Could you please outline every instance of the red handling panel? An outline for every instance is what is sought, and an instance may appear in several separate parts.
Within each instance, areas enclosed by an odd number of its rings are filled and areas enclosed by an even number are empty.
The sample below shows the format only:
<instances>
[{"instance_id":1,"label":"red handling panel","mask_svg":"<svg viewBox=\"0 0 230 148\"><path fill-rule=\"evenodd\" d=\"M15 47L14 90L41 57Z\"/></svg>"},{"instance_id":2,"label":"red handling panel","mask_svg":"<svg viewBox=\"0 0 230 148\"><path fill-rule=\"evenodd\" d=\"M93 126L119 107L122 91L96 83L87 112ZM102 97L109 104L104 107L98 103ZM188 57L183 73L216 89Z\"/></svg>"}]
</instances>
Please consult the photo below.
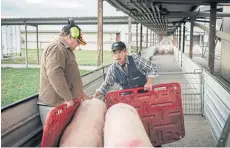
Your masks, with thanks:
<instances>
[{"instance_id":1,"label":"red handling panel","mask_svg":"<svg viewBox=\"0 0 230 148\"><path fill-rule=\"evenodd\" d=\"M56 147L58 144L60 137L62 134L62 133L68 124L74 113L80 104L80 99L74 99L75 105L67 108L66 104L63 104L50 111L47 115L45 124L44 124L42 141L41 143L41 147Z\"/></svg>"},{"instance_id":2,"label":"red handling panel","mask_svg":"<svg viewBox=\"0 0 230 148\"><path fill-rule=\"evenodd\" d=\"M176 83L167 83L165 84L153 85L153 89L149 92L143 91L143 88L136 88L132 89L122 90L111 92L106 95L106 103L108 108L115 104L120 103L126 103L131 105L136 108L138 112L147 133L153 145L153 146L157 146L168 143L176 141L184 137L185 136L184 119L183 111L182 106L181 89L180 84Z\"/></svg>"}]
</instances>

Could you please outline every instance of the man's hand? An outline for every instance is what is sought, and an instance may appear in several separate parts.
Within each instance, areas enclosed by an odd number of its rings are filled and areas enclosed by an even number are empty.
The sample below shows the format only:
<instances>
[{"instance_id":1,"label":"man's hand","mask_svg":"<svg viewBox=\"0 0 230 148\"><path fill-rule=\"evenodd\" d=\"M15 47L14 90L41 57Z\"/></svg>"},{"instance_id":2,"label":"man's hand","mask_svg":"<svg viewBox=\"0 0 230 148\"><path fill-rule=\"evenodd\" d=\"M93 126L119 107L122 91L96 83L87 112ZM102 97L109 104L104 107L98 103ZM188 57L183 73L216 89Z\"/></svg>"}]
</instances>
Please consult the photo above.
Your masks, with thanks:
<instances>
[{"instance_id":1,"label":"man's hand","mask_svg":"<svg viewBox=\"0 0 230 148\"><path fill-rule=\"evenodd\" d=\"M144 90L151 91L152 91L152 78L148 78L147 82L144 86Z\"/></svg>"},{"instance_id":2,"label":"man's hand","mask_svg":"<svg viewBox=\"0 0 230 148\"><path fill-rule=\"evenodd\" d=\"M68 108L69 107L70 107L74 105L74 103L72 99L71 101L65 102Z\"/></svg>"},{"instance_id":3,"label":"man's hand","mask_svg":"<svg viewBox=\"0 0 230 148\"><path fill-rule=\"evenodd\" d=\"M102 96L99 91L97 91L90 97L93 98L98 98L102 97Z\"/></svg>"},{"instance_id":4,"label":"man's hand","mask_svg":"<svg viewBox=\"0 0 230 148\"><path fill-rule=\"evenodd\" d=\"M82 91L82 96L81 97L82 101L92 99L90 97L83 92Z\"/></svg>"}]
</instances>

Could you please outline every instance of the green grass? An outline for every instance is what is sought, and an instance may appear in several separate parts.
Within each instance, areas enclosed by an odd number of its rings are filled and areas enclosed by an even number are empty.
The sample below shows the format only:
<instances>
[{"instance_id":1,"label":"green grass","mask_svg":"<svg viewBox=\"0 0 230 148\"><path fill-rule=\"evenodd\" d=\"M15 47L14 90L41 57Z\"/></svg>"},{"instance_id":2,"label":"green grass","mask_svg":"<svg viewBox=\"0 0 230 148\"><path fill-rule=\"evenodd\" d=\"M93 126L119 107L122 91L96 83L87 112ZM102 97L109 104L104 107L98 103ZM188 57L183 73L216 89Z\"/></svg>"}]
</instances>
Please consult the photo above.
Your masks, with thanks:
<instances>
[{"instance_id":1,"label":"green grass","mask_svg":"<svg viewBox=\"0 0 230 148\"><path fill-rule=\"evenodd\" d=\"M77 50L79 51L74 51L77 60L79 65L83 65L96 66L97 64L97 51L93 50ZM23 48L21 54L22 55L18 54L16 56L6 59L5 58L2 62L2 64L25 64L25 51ZM36 49L28 49L28 63L31 64L36 64L37 62L37 53ZM113 61L110 51L104 51L103 53L104 59L103 57L104 65L106 65L112 63ZM39 52L39 56L41 59L42 52L43 54L43 49L40 49Z\"/></svg>"},{"instance_id":2,"label":"green grass","mask_svg":"<svg viewBox=\"0 0 230 148\"><path fill-rule=\"evenodd\" d=\"M75 51L76 58L78 62L79 65L90 65L94 66L97 65L97 57L98 59L97 51L93 50L94 51L79 50L81 51L77 50L79 51ZM103 58L104 56L103 61L104 65L107 65L112 63L113 61L112 56L110 51L104 51L103 54Z\"/></svg>"},{"instance_id":3,"label":"green grass","mask_svg":"<svg viewBox=\"0 0 230 148\"><path fill-rule=\"evenodd\" d=\"M16 101L21 100L27 97L35 94L38 93L40 80L40 69L36 68L30 68L26 69L26 68L21 69L7 68L2 68L1 71L1 107L7 105ZM90 71L82 70L81 71L81 75L86 73Z\"/></svg>"}]
</instances>

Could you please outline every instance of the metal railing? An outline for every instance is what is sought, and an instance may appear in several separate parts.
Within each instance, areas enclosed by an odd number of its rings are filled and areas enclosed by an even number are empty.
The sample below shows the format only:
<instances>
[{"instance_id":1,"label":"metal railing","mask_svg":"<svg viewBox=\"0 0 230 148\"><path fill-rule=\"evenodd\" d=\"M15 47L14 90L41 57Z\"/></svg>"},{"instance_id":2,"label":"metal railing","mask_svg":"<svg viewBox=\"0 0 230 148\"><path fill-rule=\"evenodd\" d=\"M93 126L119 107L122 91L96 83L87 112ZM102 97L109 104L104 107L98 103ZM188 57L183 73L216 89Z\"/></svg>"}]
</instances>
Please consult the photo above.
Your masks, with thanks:
<instances>
[{"instance_id":1,"label":"metal railing","mask_svg":"<svg viewBox=\"0 0 230 148\"><path fill-rule=\"evenodd\" d=\"M204 107L203 92L203 84L202 71L195 71L193 72L169 72L159 73L159 76L154 79L154 84L159 84L163 83L176 82L180 84L181 86L182 103L183 107L184 114L189 115L203 115L204 111Z\"/></svg>"}]
</instances>

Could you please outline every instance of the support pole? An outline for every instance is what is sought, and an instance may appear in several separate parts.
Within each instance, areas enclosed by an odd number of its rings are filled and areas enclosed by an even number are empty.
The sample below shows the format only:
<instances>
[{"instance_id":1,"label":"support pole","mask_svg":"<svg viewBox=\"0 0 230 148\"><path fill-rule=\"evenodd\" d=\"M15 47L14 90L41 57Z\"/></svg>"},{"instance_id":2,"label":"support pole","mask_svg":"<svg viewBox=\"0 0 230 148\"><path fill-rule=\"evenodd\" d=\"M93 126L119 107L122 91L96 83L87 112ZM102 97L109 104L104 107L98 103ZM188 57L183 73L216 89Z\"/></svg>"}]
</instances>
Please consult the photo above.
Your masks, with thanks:
<instances>
[{"instance_id":1,"label":"support pole","mask_svg":"<svg viewBox=\"0 0 230 148\"><path fill-rule=\"evenodd\" d=\"M140 26L140 51L139 52L143 51L142 50L142 43L143 41L142 36L143 38L142 33L142 23Z\"/></svg>"},{"instance_id":2,"label":"support pole","mask_svg":"<svg viewBox=\"0 0 230 148\"><path fill-rule=\"evenodd\" d=\"M130 16L128 19L128 52L130 55L131 51L132 38L131 27L131 22L132 18Z\"/></svg>"},{"instance_id":3,"label":"support pole","mask_svg":"<svg viewBox=\"0 0 230 148\"><path fill-rule=\"evenodd\" d=\"M201 48L202 44L202 35L203 34L199 33L199 45Z\"/></svg>"},{"instance_id":4,"label":"support pole","mask_svg":"<svg viewBox=\"0 0 230 148\"><path fill-rule=\"evenodd\" d=\"M39 66L40 62L39 50L38 39L38 25L36 25L36 37L37 51L37 63Z\"/></svg>"},{"instance_id":5,"label":"support pole","mask_svg":"<svg viewBox=\"0 0 230 148\"><path fill-rule=\"evenodd\" d=\"M183 54L185 50L185 31L186 27L185 29L186 23L184 23L183 26Z\"/></svg>"},{"instance_id":6,"label":"support pole","mask_svg":"<svg viewBox=\"0 0 230 148\"><path fill-rule=\"evenodd\" d=\"M138 53L138 22L136 25L136 53Z\"/></svg>"},{"instance_id":7,"label":"support pole","mask_svg":"<svg viewBox=\"0 0 230 148\"><path fill-rule=\"evenodd\" d=\"M190 45L189 56L192 60L193 52L193 36L194 22L194 18L191 18L190 32Z\"/></svg>"},{"instance_id":8,"label":"support pole","mask_svg":"<svg viewBox=\"0 0 230 148\"><path fill-rule=\"evenodd\" d=\"M27 38L27 25L25 21L25 60L26 68L28 68L28 51Z\"/></svg>"},{"instance_id":9,"label":"support pole","mask_svg":"<svg viewBox=\"0 0 230 148\"><path fill-rule=\"evenodd\" d=\"M1 36L1 58L3 61L4 56L3 43L3 38L2 40L3 36ZM1 27L1 33L3 33L3 27ZM21 52L21 49L20 50Z\"/></svg>"},{"instance_id":10,"label":"support pole","mask_svg":"<svg viewBox=\"0 0 230 148\"><path fill-rule=\"evenodd\" d=\"M209 38L209 50L208 65L208 69L211 74L215 73L214 72L214 67L215 51L215 45L216 29L216 15L217 7L217 3L211 3L210 8L211 10L210 17Z\"/></svg>"},{"instance_id":11,"label":"support pole","mask_svg":"<svg viewBox=\"0 0 230 148\"><path fill-rule=\"evenodd\" d=\"M181 54L182 53L181 46L181 24L179 27L179 49L178 52L179 50ZM179 51L178 54L178 64L180 62L179 59L180 55L179 57ZM181 55L182 57L182 54ZM181 59L182 59L182 58L181 57ZM182 61L181 60L181 62L182 62Z\"/></svg>"},{"instance_id":12,"label":"support pole","mask_svg":"<svg viewBox=\"0 0 230 148\"><path fill-rule=\"evenodd\" d=\"M179 37L178 32L178 28L176 29L176 33L177 45L178 50L179 48L179 44L178 35Z\"/></svg>"},{"instance_id":13,"label":"support pole","mask_svg":"<svg viewBox=\"0 0 230 148\"><path fill-rule=\"evenodd\" d=\"M202 49L202 57L204 57L204 49L205 39L204 41L205 34L205 30L203 30L203 36ZM205 27L205 23L204 21L204 25ZM206 22L206 17L205 20ZM195 24L194 23L194 25L195 25Z\"/></svg>"},{"instance_id":14,"label":"support pole","mask_svg":"<svg viewBox=\"0 0 230 148\"><path fill-rule=\"evenodd\" d=\"M181 25L179 28L179 50L181 50Z\"/></svg>"},{"instance_id":15,"label":"support pole","mask_svg":"<svg viewBox=\"0 0 230 148\"><path fill-rule=\"evenodd\" d=\"M153 31L153 46L155 46L155 33Z\"/></svg>"},{"instance_id":16,"label":"support pole","mask_svg":"<svg viewBox=\"0 0 230 148\"><path fill-rule=\"evenodd\" d=\"M150 30L150 48L152 45L152 30Z\"/></svg>"},{"instance_id":17,"label":"support pole","mask_svg":"<svg viewBox=\"0 0 230 148\"><path fill-rule=\"evenodd\" d=\"M146 26L146 48L148 48L148 28Z\"/></svg>"},{"instance_id":18,"label":"support pole","mask_svg":"<svg viewBox=\"0 0 230 148\"><path fill-rule=\"evenodd\" d=\"M98 48L98 56L97 65L100 66L103 62L103 0L98 0L98 38L97 42Z\"/></svg>"}]
</instances>

